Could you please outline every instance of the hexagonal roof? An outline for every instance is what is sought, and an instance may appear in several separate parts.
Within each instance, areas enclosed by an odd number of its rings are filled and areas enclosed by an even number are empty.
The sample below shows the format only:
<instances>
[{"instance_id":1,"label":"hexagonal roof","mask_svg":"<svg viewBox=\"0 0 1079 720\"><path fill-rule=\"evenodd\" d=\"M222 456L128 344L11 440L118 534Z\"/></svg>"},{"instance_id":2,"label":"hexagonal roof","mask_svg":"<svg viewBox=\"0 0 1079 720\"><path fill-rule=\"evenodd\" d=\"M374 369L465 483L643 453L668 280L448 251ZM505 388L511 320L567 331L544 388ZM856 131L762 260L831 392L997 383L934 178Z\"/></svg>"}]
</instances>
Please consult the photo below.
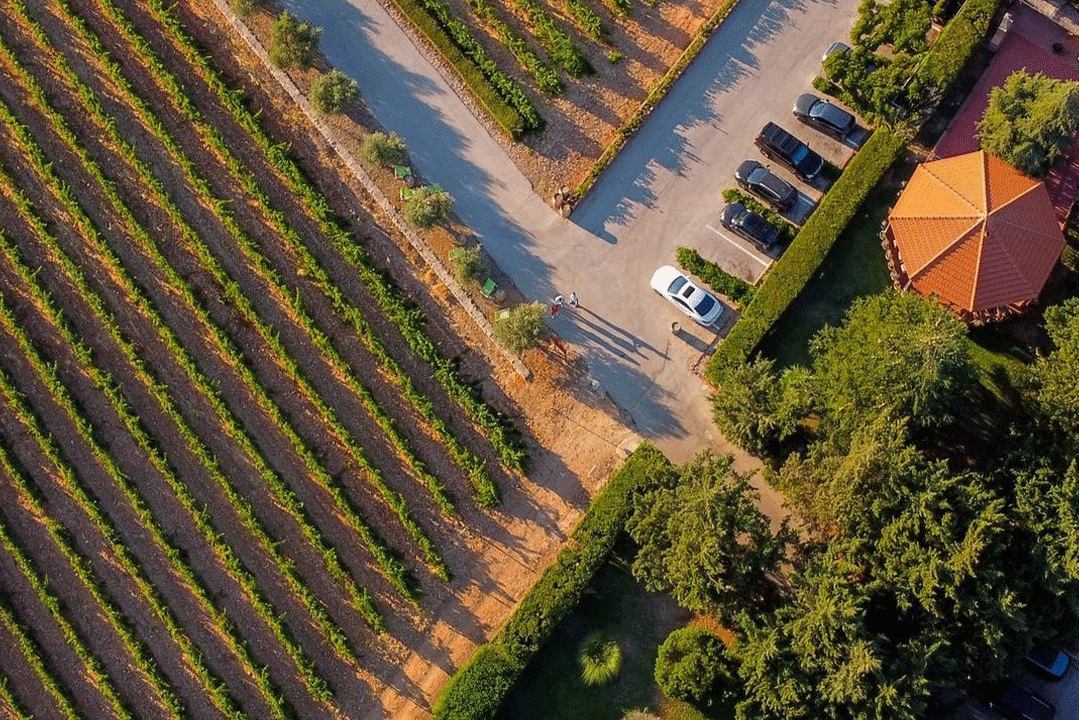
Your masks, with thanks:
<instances>
[{"instance_id":1,"label":"hexagonal roof","mask_svg":"<svg viewBox=\"0 0 1079 720\"><path fill-rule=\"evenodd\" d=\"M915 289L924 294L934 294L950 304L973 313L1036 298L1064 248L1064 239L1045 184L1026 176L1003 161L981 150L963 155L925 163L915 171L888 218L907 275Z\"/></svg>"}]
</instances>

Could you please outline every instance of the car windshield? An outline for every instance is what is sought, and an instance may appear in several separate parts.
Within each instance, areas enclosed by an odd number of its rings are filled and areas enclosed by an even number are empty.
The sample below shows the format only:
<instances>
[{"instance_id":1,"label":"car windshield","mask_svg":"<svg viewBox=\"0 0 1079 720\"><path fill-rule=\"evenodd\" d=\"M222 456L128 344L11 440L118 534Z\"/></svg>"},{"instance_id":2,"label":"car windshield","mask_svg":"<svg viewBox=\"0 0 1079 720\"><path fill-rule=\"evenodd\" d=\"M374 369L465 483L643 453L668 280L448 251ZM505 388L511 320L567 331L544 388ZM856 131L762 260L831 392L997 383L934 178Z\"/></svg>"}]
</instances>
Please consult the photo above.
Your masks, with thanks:
<instances>
[{"instance_id":1,"label":"car windshield","mask_svg":"<svg viewBox=\"0 0 1079 720\"><path fill-rule=\"evenodd\" d=\"M709 295L705 293L701 293L701 298L694 309L697 314L701 317L706 317L716 304L716 301Z\"/></svg>"},{"instance_id":2,"label":"car windshield","mask_svg":"<svg viewBox=\"0 0 1079 720\"><path fill-rule=\"evenodd\" d=\"M684 287L687 282L686 278L680 276L674 279L668 288L668 293L675 295Z\"/></svg>"},{"instance_id":3,"label":"car windshield","mask_svg":"<svg viewBox=\"0 0 1079 720\"><path fill-rule=\"evenodd\" d=\"M792 153L791 157L791 161L796 164L800 163L807 156L808 152L808 148L804 145L799 145L796 150Z\"/></svg>"}]
</instances>

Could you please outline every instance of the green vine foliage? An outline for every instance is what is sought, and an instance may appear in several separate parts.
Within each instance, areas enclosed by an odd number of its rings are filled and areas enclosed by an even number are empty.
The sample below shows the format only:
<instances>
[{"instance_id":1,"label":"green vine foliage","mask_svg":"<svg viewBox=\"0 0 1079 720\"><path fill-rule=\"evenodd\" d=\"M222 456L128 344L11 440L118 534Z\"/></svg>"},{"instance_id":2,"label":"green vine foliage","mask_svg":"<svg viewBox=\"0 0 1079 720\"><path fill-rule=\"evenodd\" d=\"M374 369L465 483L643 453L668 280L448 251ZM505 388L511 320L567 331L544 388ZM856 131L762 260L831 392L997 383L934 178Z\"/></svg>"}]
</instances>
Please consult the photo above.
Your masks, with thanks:
<instances>
[{"instance_id":1,"label":"green vine foliage","mask_svg":"<svg viewBox=\"0 0 1079 720\"><path fill-rule=\"evenodd\" d=\"M424 317L382 271L376 267L362 244L344 228L341 220L291 157L287 146L274 142L257 117L245 104L242 93L232 90L190 38L179 22L169 11L164 0L147 0L146 6L167 29L185 58L200 71L201 76L266 154L268 162L278 171L311 214L317 219L323 234L345 258L386 315L398 328L414 353L432 366L434 377L485 433L504 464L513 469L523 471L527 469L528 455L520 441L520 434L509 420L480 398L474 388L462 378L453 360L442 356L438 348L423 330ZM111 0L99 0L111 18L122 26L131 25ZM488 502L497 502L493 484L484 490Z\"/></svg>"}]
</instances>

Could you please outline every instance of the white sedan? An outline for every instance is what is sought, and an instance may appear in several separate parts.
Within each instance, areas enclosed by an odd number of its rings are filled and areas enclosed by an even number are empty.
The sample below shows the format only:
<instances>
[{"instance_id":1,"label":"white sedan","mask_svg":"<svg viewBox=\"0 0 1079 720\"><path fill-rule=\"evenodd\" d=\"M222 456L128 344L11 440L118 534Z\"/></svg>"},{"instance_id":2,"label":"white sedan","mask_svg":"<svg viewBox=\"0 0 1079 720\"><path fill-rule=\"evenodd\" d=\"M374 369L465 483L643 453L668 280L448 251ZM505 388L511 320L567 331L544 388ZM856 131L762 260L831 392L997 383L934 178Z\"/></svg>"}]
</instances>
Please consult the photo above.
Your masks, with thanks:
<instances>
[{"instance_id":1,"label":"white sedan","mask_svg":"<svg viewBox=\"0 0 1079 720\"><path fill-rule=\"evenodd\" d=\"M723 313L723 306L714 296L699 287L672 266L664 266L655 271L650 283L653 290L673 304L684 313L692 318L701 325L708 326L716 323Z\"/></svg>"}]
</instances>

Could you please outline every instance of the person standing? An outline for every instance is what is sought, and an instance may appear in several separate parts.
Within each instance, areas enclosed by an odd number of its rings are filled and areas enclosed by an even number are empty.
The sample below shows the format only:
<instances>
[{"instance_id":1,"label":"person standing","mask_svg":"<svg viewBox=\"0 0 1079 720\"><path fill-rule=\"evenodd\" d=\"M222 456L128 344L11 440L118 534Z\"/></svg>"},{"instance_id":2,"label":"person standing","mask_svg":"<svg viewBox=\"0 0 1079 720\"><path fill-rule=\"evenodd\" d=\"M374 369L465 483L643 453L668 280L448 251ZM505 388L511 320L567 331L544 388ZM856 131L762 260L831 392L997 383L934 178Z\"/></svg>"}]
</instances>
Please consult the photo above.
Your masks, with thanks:
<instances>
[{"instance_id":1,"label":"person standing","mask_svg":"<svg viewBox=\"0 0 1079 720\"><path fill-rule=\"evenodd\" d=\"M572 307L577 308L579 307L579 297L575 291L571 293L569 302Z\"/></svg>"}]
</instances>

